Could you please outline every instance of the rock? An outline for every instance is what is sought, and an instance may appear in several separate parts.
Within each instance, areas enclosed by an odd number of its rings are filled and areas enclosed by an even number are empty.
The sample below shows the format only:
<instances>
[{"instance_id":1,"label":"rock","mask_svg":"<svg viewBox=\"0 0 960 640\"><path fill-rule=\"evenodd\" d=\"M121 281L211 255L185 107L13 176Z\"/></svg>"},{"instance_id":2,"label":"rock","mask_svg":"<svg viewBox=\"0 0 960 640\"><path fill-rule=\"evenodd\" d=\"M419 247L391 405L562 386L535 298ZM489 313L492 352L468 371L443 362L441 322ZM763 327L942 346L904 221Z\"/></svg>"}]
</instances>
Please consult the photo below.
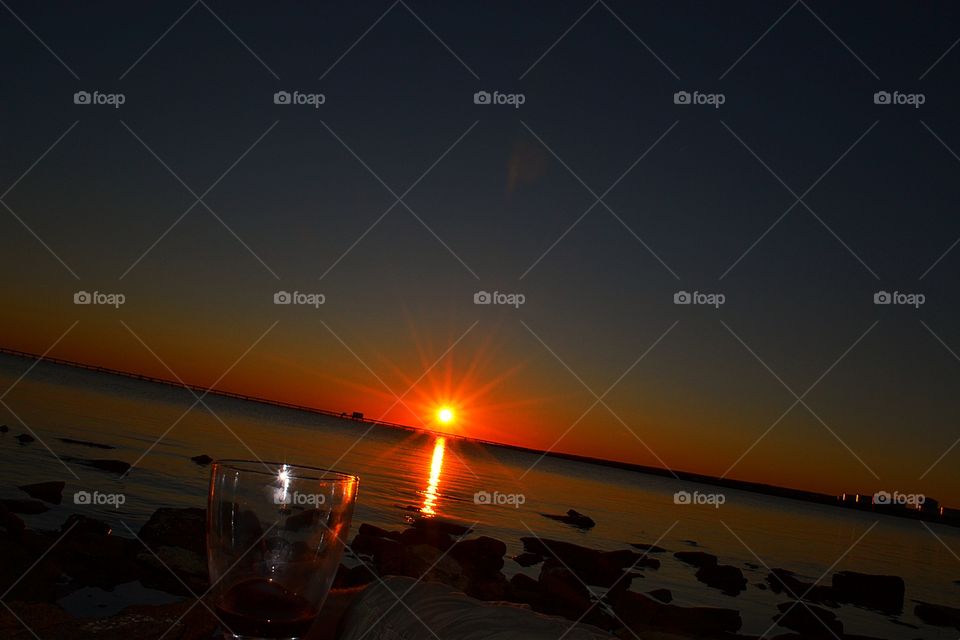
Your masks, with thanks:
<instances>
[{"instance_id":1,"label":"rock","mask_svg":"<svg viewBox=\"0 0 960 640\"><path fill-rule=\"evenodd\" d=\"M687 634L697 637L711 637L734 633L740 629L742 622L739 612L731 609L704 607L682 607L670 604L664 604L644 595L628 591L620 595L614 605L614 610L627 626L636 633L644 634L651 629L679 634Z\"/></svg>"},{"instance_id":2,"label":"rock","mask_svg":"<svg viewBox=\"0 0 960 640\"><path fill-rule=\"evenodd\" d=\"M417 529L441 533L456 537L462 536L467 534L471 531L471 527L448 520L437 518L431 518L419 517L412 522L411 526Z\"/></svg>"},{"instance_id":3,"label":"rock","mask_svg":"<svg viewBox=\"0 0 960 640\"><path fill-rule=\"evenodd\" d=\"M545 559L543 556L539 554L528 552L524 552L512 558L513 560L523 567L527 567L532 566L541 562Z\"/></svg>"},{"instance_id":4,"label":"rock","mask_svg":"<svg viewBox=\"0 0 960 640\"><path fill-rule=\"evenodd\" d=\"M860 605L891 613L902 612L905 589L904 580L898 576L864 574L851 571L842 571L832 575L832 586L838 600L844 602Z\"/></svg>"},{"instance_id":5,"label":"rock","mask_svg":"<svg viewBox=\"0 0 960 640\"><path fill-rule=\"evenodd\" d=\"M152 515L148 521L140 530L138 536L146 544L152 548L163 546L175 546L205 556L206 552L205 534L206 530L206 510L198 508L159 508Z\"/></svg>"},{"instance_id":6,"label":"rock","mask_svg":"<svg viewBox=\"0 0 960 640\"><path fill-rule=\"evenodd\" d=\"M803 638L834 638L843 636L843 626L841 621L837 619L835 614L823 608L796 601L778 604L778 609L781 613L773 617L777 624L803 634Z\"/></svg>"},{"instance_id":7,"label":"rock","mask_svg":"<svg viewBox=\"0 0 960 640\"><path fill-rule=\"evenodd\" d=\"M734 596L745 590L747 581L740 569L734 566L728 565L721 565L705 564L699 568L696 574L697 580L720 590L727 595Z\"/></svg>"},{"instance_id":8,"label":"rock","mask_svg":"<svg viewBox=\"0 0 960 640\"><path fill-rule=\"evenodd\" d=\"M923 602L919 602L915 607L914 611L915 615L926 623L937 626L951 626L960 630L960 608L951 607L943 605L932 604Z\"/></svg>"},{"instance_id":9,"label":"rock","mask_svg":"<svg viewBox=\"0 0 960 640\"><path fill-rule=\"evenodd\" d=\"M72 580L71 587L91 586L109 590L117 585L131 582L142 576L136 562L137 554L144 551L143 546L135 540L110 534L110 527L104 523L94 519L78 515L72 515L61 528L63 539L52 551L63 570Z\"/></svg>"},{"instance_id":10,"label":"rock","mask_svg":"<svg viewBox=\"0 0 960 640\"><path fill-rule=\"evenodd\" d=\"M429 582L440 582L461 591L467 590L468 580L458 562L432 545L420 544L420 545L403 546L403 575Z\"/></svg>"},{"instance_id":11,"label":"rock","mask_svg":"<svg viewBox=\"0 0 960 640\"><path fill-rule=\"evenodd\" d=\"M79 440L68 438L59 438L60 441L65 443L89 447L109 450L116 448L113 446L89 441Z\"/></svg>"},{"instance_id":12,"label":"rock","mask_svg":"<svg viewBox=\"0 0 960 640\"><path fill-rule=\"evenodd\" d=\"M148 573L140 578L143 585L180 595L203 594L208 586L208 569L205 555L200 555L181 547L160 545L150 550L140 547L140 552L135 559Z\"/></svg>"},{"instance_id":13,"label":"rock","mask_svg":"<svg viewBox=\"0 0 960 640\"><path fill-rule=\"evenodd\" d=\"M549 519L555 520L582 529L588 529L593 528L596 524L594 520L570 508L565 515L549 514L543 513L539 514Z\"/></svg>"},{"instance_id":14,"label":"rock","mask_svg":"<svg viewBox=\"0 0 960 640\"><path fill-rule=\"evenodd\" d=\"M368 566L364 564L349 568L342 564L338 568L336 576L333 583L333 588L338 589L351 588L365 585L370 583L377 579L376 576Z\"/></svg>"},{"instance_id":15,"label":"rock","mask_svg":"<svg viewBox=\"0 0 960 640\"><path fill-rule=\"evenodd\" d=\"M48 511L48 507L42 502L38 500L28 499L0 499L0 504L9 511L17 514L34 515Z\"/></svg>"},{"instance_id":16,"label":"rock","mask_svg":"<svg viewBox=\"0 0 960 640\"><path fill-rule=\"evenodd\" d=\"M82 533L103 536L109 535L113 532L111 526L100 520L79 514L71 514L60 527L60 532L64 533L71 530L71 535Z\"/></svg>"},{"instance_id":17,"label":"rock","mask_svg":"<svg viewBox=\"0 0 960 640\"><path fill-rule=\"evenodd\" d=\"M577 619L585 613L591 604L591 593L577 577L567 569L553 560L548 560L543 566L538 580L541 590L547 599L548 607L544 612L558 614Z\"/></svg>"},{"instance_id":18,"label":"rock","mask_svg":"<svg viewBox=\"0 0 960 640\"><path fill-rule=\"evenodd\" d=\"M499 540L485 536L469 540L462 540L454 544L450 551L450 555L460 564L471 579L479 577L492 577L499 574L504 565L504 559L507 549L506 544Z\"/></svg>"},{"instance_id":19,"label":"rock","mask_svg":"<svg viewBox=\"0 0 960 640\"><path fill-rule=\"evenodd\" d=\"M22 444L26 444L34 442L35 438L28 434L18 434L15 439Z\"/></svg>"},{"instance_id":20,"label":"rock","mask_svg":"<svg viewBox=\"0 0 960 640\"><path fill-rule=\"evenodd\" d=\"M168 629L167 637L183 640L210 640L218 630L218 621L204 606L197 606L193 598L166 605L138 605L127 607L114 616L99 618L74 618L55 605L15 602L9 603L16 616L5 608L0 607L0 636L8 640L33 640L37 637L65 640L116 640L157 638Z\"/></svg>"},{"instance_id":21,"label":"rock","mask_svg":"<svg viewBox=\"0 0 960 640\"><path fill-rule=\"evenodd\" d=\"M18 534L0 533L0 593L4 594L4 603L20 600L34 602L53 602L59 595L58 583L63 571L54 553L46 553L56 541L55 537L26 530ZM6 634L0 633L4 638ZM0 609L1 614L5 609Z\"/></svg>"},{"instance_id":22,"label":"rock","mask_svg":"<svg viewBox=\"0 0 960 640\"><path fill-rule=\"evenodd\" d=\"M60 505L62 501L62 492L65 486L65 482L61 481L51 481L18 486L18 488L26 493L31 497L52 504Z\"/></svg>"},{"instance_id":23,"label":"rock","mask_svg":"<svg viewBox=\"0 0 960 640\"><path fill-rule=\"evenodd\" d=\"M400 540L400 532L386 530L366 523L362 523L357 531L359 535L387 538L396 540Z\"/></svg>"},{"instance_id":24,"label":"rock","mask_svg":"<svg viewBox=\"0 0 960 640\"><path fill-rule=\"evenodd\" d=\"M132 466L128 463L123 461L110 459L94 459L92 460L80 460L81 463L103 471L114 473L121 475L125 474Z\"/></svg>"},{"instance_id":25,"label":"rock","mask_svg":"<svg viewBox=\"0 0 960 640\"><path fill-rule=\"evenodd\" d=\"M666 604L672 602L672 594L670 590L665 588L658 588L647 593L657 600L661 602Z\"/></svg>"},{"instance_id":26,"label":"rock","mask_svg":"<svg viewBox=\"0 0 960 640\"><path fill-rule=\"evenodd\" d=\"M837 599L832 586L818 585L798 579L793 572L785 569L775 568L768 574L767 579L774 593L786 592L790 597L834 605Z\"/></svg>"},{"instance_id":27,"label":"rock","mask_svg":"<svg viewBox=\"0 0 960 640\"><path fill-rule=\"evenodd\" d=\"M0 505L0 527L3 527L12 537L19 538L25 529L25 522L1 504Z\"/></svg>"},{"instance_id":28,"label":"rock","mask_svg":"<svg viewBox=\"0 0 960 640\"><path fill-rule=\"evenodd\" d=\"M502 573L498 572L496 574L471 578L466 590L467 595L480 600L489 601L501 601L506 600L510 588L510 584Z\"/></svg>"},{"instance_id":29,"label":"rock","mask_svg":"<svg viewBox=\"0 0 960 640\"><path fill-rule=\"evenodd\" d=\"M196 464L200 466L204 466L208 465L213 462L213 458L205 454L194 456L190 459Z\"/></svg>"},{"instance_id":30,"label":"rock","mask_svg":"<svg viewBox=\"0 0 960 640\"><path fill-rule=\"evenodd\" d=\"M3 425L0 425L0 433L6 433L9 431L9 427L5 424L1 424Z\"/></svg>"},{"instance_id":31,"label":"rock","mask_svg":"<svg viewBox=\"0 0 960 640\"><path fill-rule=\"evenodd\" d=\"M441 550L449 549L454 543L453 537L449 534L438 529L418 528L409 528L400 533L399 541L406 546L417 545L429 545Z\"/></svg>"},{"instance_id":32,"label":"rock","mask_svg":"<svg viewBox=\"0 0 960 640\"><path fill-rule=\"evenodd\" d=\"M687 564L698 567L713 565L717 565L717 558L715 555L699 551L680 551L674 553L674 557Z\"/></svg>"},{"instance_id":33,"label":"rock","mask_svg":"<svg viewBox=\"0 0 960 640\"><path fill-rule=\"evenodd\" d=\"M669 551L664 548L654 544L642 543L631 543L630 547L631 546L637 549L651 553L661 553Z\"/></svg>"},{"instance_id":34,"label":"rock","mask_svg":"<svg viewBox=\"0 0 960 640\"><path fill-rule=\"evenodd\" d=\"M631 569L635 566L659 567L659 561L629 550L603 552L571 543L534 537L521 537L525 551L556 559L559 563L568 567L586 584L609 588L626 576L625 582L629 585L630 575L625 569Z\"/></svg>"},{"instance_id":35,"label":"rock","mask_svg":"<svg viewBox=\"0 0 960 640\"><path fill-rule=\"evenodd\" d=\"M517 573L510 579L506 599L514 602L518 602L531 605L534 609L538 609L546 602L546 597L539 582L525 574Z\"/></svg>"}]
</instances>

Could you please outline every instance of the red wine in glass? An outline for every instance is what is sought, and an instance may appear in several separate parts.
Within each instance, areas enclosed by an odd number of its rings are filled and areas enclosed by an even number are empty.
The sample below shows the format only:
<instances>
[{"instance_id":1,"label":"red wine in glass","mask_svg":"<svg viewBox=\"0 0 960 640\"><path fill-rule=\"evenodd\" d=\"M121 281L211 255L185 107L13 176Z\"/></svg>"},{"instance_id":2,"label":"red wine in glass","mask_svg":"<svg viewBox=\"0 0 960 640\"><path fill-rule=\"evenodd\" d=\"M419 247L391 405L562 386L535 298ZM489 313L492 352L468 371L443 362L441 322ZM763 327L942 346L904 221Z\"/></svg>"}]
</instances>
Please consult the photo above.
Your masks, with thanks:
<instances>
[{"instance_id":1,"label":"red wine in glass","mask_svg":"<svg viewBox=\"0 0 960 640\"><path fill-rule=\"evenodd\" d=\"M241 637L262 638L299 638L305 636L318 614L317 608L306 599L290 591L274 581L266 578L251 578L240 581L226 590L216 605L217 613L232 633Z\"/></svg>"}]
</instances>

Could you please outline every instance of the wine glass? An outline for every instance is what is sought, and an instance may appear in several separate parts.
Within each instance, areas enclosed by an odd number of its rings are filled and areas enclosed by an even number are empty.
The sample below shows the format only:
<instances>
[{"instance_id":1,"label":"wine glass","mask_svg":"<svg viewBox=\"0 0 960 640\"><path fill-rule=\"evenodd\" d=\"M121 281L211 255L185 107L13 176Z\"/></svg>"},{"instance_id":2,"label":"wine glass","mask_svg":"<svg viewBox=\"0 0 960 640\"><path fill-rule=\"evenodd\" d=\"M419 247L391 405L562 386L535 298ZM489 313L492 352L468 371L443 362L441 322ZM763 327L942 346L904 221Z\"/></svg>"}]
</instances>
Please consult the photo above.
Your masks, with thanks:
<instances>
[{"instance_id":1,"label":"wine glass","mask_svg":"<svg viewBox=\"0 0 960 640\"><path fill-rule=\"evenodd\" d=\"M296 640L305 636L319 613L338 569L345 539L348 535L359 482L359 477L319 468L282 463L241 460L221 460L212 465L207 518L208 565L215 608L228 640L277 639Z\"/></svg>"}]
</instances>

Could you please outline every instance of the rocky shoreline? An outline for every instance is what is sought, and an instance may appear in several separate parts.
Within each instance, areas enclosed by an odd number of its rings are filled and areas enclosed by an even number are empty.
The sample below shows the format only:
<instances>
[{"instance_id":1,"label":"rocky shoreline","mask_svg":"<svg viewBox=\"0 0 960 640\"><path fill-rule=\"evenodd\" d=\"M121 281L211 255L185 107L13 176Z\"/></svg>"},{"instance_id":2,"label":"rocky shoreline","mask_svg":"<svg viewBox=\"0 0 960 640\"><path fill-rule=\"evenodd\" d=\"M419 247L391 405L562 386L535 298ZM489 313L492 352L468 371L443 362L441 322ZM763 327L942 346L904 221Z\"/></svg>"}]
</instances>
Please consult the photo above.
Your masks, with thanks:
<instances>
[{"instance_id":1,"label":"rocky shoreline","mask_svg":"<svg viewBox=\"0 0 960 640\"><path fill-rule=\"evenodd\" d=\"M29 499L0 501L0 592L6 592L0 612L0 636L7 638L34 638L28 627L43 637L74 638L153 638L176 626L166 637L208 639L218 626L215 619L194 599L208 590L204 509L159 508L139 530L113 531L106 523L81 515L70 515L57 531L30 530L19 516L61 503L62 481L20 486ZM646 593L630 590L638 578L655 576L663 561L675 561L691 567L697 580L728 595L737 596L749 586L742 570L702 551L671 551L642 541L621 550L602 551L566 542L533 536L521 538L523 552L513 558L521 567L540 567L537 579L520 572L508 578L504 571L507 546L503 541L473 534L469 527L440 519L413 518L406 529L390 531L363 522L350 542L334 583L334 593L352 593L386 575L402 575L447 584L478 599L528 607L538 612L592 624L622 638L649 637L743 638L740 612L731 608L678 606L668 588L651 588ZM785 596L770 620L779 627L777 638L865 638L844 633L842 623L831 610L849 603L892 616L904 610L904 582L897 576L873 576L844 571L833 573L830 585L810 585L786 569L772 569L764 582L753 586ZM154 606L128 606L114 616L75 619L55 603L68 594L87 587L110 590L133 582L183 599L174 603ZM915 603L914 614L929 624L960 629L960 609L929 603Z\"/></svg>"}]
</instances>

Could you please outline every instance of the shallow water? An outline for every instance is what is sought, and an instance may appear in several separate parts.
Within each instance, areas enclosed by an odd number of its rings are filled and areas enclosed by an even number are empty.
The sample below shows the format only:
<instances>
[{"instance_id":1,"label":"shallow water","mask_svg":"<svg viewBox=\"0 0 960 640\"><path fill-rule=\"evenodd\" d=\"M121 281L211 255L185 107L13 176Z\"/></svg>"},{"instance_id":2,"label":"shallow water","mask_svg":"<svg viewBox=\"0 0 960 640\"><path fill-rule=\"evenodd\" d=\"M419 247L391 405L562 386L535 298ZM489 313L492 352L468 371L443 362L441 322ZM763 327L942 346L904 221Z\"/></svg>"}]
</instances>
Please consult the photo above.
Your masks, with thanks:
<instances>
[{"instance_id":1,"label":"shallow water","mask_svg":"<svg viewBox=\"0 0 960 640\"><path fill-rule=\"evenodd\" d=\"M41 362L3 398L15 415L0 407L0 418L11 430L0 437L0 497L25 497L15 485L46 480L65 480L64 505L25 519L33 526L55 528L72 512L83 513L109 521L119 535L139 528L158 506L205 507L209 469L192 463L190 456L255 458L335 468L361 476L360 497L353 521L400 529L418 511L476 524L476 532L505 540L511 556L521 551L520 536L536 535L604 549L620 549L632 542L656 542L672 551L699 548L743 569L749 581L748 590L733 598L696 581L694 569L660 553L662 566L633 581L634 591L670 588L675 604L730 607L742 611L745 634L761 634L769 628L777 604L788 599L758 588L771 567L787 568L812 581L838 570L901 575L907 583L906 612L894 619L921 629L895 624L888 616L849 605L836 610L847 632L890 638L956 638L956 630L926 626L912 615L914 599L956 606L960 600L960 562L944 545L960 551L960 530L929 523L938 540L923 523L725 489L726 502L720 507L673 504L673 493L680 490L714 493L722 489L638 473L552 458L431 435L377 428L363 423L210 395L193 410L194 396L187 390ZM78 464L82 458L114 458L137 464L125 479ZM598 526L584 533L538 514L562 513L571 507L594 518ZM0 354L0 389L8 389L33 362ZM76 490L124 495L122 507L73 504ZM523 497L508 504L476 504L477 491ZM25 431L21 419L39 436L39 441L22 446L13 437ZM114 445L114 451L61 442L62 437ZM539 566L524 569L509 559L504 571L538 575ZM770 636L787 631L776 627Z\"/></svg>"}]
</instances>

